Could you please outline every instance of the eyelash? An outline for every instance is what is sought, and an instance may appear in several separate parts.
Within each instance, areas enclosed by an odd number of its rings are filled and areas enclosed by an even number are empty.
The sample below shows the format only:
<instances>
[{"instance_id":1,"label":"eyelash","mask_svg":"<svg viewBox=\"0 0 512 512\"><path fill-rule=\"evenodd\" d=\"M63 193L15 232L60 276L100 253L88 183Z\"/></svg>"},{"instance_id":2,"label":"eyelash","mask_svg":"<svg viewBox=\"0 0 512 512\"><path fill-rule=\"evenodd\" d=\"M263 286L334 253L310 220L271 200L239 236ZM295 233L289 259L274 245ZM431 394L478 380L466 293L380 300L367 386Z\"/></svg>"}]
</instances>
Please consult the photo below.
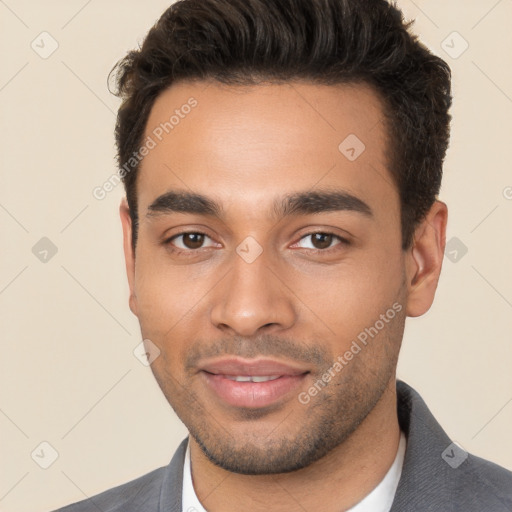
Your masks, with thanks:
<instances>
[{"instance_id":1,"label":"eyelash","mask_svg":"<svg viewBox=\"0 0 512 512\"><path fill-rule=\"evenodd\" d=\"M190 249L187 250L179 248L172 245L173 240L181 236L189 234L201 235L210 238L206 233L198 231L184 231L173 235L173 236L163 241L163 244L168 247L173 254L180 255L185 255L189 257L197 255L197 252L206 248ZM330 235L340 242L326 249L314 249L306 248L307 251L311 251L315 253L329 254L333 251L337 250L337 246L349 246L350 242L346 239L330 231L314 231L303 235L299 240L299 241L309 236L312 236L316 234Z\"/></svg>"}]
</instances>

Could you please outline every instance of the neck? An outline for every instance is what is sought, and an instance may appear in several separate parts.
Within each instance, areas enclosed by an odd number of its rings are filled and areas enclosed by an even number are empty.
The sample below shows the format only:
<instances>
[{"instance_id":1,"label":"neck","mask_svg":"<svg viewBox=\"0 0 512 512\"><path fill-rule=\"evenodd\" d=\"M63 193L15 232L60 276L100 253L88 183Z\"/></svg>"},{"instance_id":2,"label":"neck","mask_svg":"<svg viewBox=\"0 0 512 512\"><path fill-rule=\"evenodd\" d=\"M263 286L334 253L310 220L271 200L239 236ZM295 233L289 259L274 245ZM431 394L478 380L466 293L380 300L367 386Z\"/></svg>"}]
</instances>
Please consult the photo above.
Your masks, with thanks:
<instances>
[{"instance_id":1,"label":"neck","mask_svg":"<svg viewBox=\"0 0 512 512\"><path fill-rule=\"evenodd\" d=\"M321 459L303 469L289 473L273 475L241 475L224 470L208 460L194 439L190 437L192 476L196 493L203 506L210 512L236 512L243 510L254 512L269 512L275 510L315 510L321 502L323 512L347 510L359 502L375 488L385 476L397 455L400 433L396 409L396 386L394 377L377 405L346 441L334 449Z\"/></svg>"}]
</instances>

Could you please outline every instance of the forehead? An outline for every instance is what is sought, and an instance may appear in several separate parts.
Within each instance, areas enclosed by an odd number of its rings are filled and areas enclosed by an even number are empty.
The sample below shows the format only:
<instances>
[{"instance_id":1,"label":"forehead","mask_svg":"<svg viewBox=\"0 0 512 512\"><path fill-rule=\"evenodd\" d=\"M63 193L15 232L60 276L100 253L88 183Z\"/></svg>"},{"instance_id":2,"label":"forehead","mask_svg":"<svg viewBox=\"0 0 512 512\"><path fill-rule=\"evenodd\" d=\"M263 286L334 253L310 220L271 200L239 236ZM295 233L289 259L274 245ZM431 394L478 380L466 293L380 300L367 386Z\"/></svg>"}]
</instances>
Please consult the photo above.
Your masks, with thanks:
<instances>
[{"instance_id":1,"label":"forehead","mask_svg":"<svg viewBox=\"0 0 512 512\"><path fill-rule=\"evenodd\" d=\"M242 202L249 208L283 195L319 187L343 189L369 202L396 201L397 194L387 167L386 153L387 147L383 108L378 96L369 86L356 84L331 86L303 83L267 84L248 86L231 86L210 82L184 83L171 86L158 97L151 111L143 139L152 141L152 148L141 162L137 188L140 208L146 207L160 195L171 189L187 190L214 197L225 204L239 207Z\"/></svg>"}]
</instances>

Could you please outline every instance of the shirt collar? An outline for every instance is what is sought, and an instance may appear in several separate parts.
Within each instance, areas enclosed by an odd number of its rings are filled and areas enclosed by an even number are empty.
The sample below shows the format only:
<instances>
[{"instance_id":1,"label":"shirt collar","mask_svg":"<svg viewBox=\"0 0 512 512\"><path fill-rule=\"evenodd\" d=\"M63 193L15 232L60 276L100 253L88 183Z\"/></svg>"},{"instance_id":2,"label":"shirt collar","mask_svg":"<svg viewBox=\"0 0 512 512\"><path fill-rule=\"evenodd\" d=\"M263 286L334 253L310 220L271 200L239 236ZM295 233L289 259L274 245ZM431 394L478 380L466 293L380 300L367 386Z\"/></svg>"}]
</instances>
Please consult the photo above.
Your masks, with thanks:
<instances>
[{"instance_id":1,"label":"shirt collar","mask_svg":"<svg viewBox=\"0 0 512 512\"><path fill-rule=\"evenodd\" d=\"M379 484L362 500L346 512L389 512L393 501L400 478L406 449L406 437L402 431L396 456L391 466L386 474ZM190 442L188 442L183 467L182 512L207 512L200 502L194 490L191 471L190 452Z\"/></svg>"}]
</instances>

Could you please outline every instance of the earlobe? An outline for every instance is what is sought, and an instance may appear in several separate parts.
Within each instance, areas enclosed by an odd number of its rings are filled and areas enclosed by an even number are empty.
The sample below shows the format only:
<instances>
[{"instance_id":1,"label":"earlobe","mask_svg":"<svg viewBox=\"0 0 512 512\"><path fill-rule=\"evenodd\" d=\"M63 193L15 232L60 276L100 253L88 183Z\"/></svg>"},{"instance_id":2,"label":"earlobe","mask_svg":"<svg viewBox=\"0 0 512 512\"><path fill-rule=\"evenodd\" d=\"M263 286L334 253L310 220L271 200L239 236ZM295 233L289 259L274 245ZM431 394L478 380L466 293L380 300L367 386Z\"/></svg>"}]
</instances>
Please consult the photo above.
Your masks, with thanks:
<instances>
[{"instance_id":1,"label":"earlobe","mask_svg":"<svg viewBox=\"0 0 512 512\"><path fill-rule=\"evenodd\" d=\"M421 316L428 311L433 302L442 266L446 240L447 208L446 204L440 201L436 201L416 230L412 247L406 253L406 271L408 291L406 314L411 317Z\"/></svg>"},{"instance_id":2,"label":"earlobe","mask_svg":"<svg viewBox=\"0 0 512 512\"><path fill-rule=\"evenodd\" d=\"M130 290L129 305L132 312L137 316L137 303L135 291L135 254L132 245L132 224L129 207L125 197L121 202L119 210L123 232L123 246L124 250L126 271Z\"/></svg>"}]
</instances>

